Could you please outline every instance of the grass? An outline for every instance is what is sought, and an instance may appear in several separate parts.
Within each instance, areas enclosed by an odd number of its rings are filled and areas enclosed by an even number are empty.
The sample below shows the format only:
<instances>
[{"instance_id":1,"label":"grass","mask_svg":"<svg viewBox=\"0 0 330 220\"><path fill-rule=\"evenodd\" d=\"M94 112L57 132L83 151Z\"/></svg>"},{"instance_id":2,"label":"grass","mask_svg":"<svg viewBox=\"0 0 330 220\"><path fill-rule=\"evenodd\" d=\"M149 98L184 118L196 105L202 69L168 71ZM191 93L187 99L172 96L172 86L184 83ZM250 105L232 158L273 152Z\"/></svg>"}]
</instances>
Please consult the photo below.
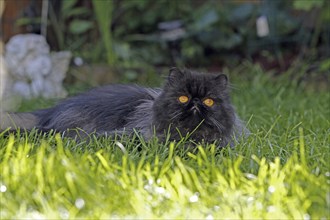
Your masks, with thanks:
<instances>
[{"instance_id":1,"label":"grass","mask_svg":"<svg viewBox=\"0 0 330 220\"><path fill-rule=\"evenodd\" d=\"M94 139L88 143L77 143L71 139L61 138L59 134L40 135L35 132L18 134L5 137L3 132L0 136L0 166L1 170L0 183L0 219L44 218L55 219L79 218L98 219L123 218L145 218L242 219L330 219L330 153L329 149L330 137L330 95L328 91L315 91L296 86L284 76L273 79L256 66L244 64L232 71L233 100L239 114L247 121L252 135L232 149L217 149L212 145L200 146L196 149L183 148L183 143L159 143L156 139L146 142L137 136L130 139L123 137ZM26 103L27 108L36 102Z\"/></svg>"}]
</instances>

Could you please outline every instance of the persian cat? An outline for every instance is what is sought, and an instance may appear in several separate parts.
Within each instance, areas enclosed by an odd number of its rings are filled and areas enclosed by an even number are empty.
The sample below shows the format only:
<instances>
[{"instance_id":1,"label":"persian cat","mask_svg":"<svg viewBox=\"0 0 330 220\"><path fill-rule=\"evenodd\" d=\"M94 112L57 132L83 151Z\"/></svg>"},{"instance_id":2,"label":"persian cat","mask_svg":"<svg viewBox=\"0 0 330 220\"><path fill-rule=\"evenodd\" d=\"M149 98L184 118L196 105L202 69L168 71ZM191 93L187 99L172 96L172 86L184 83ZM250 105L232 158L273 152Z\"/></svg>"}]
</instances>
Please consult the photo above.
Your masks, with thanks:
<instances>
[{"instance_id":1,"label":"persian cat","mask_svg":"<svg viewBox=\"0 0 330 220\"><path fill-rule=\"evenodd\" d=\"M230 100L227 75L221 74L206 74L184 69L172 68L162 89L145 88L135 85L112 85L101 87L65 100L53 107L29 113L13 113L2 115L1 130L10 127L28 129L36 128L42 131L54 130L72 136L76 135L77 129L84 132L100 135L131 134L136 131L141 134L144 138L149 139L155 134L162 141L169 135L170 140L179 140L184 136L195 142L204 142L211 143L216 142L221 147L228 145L233 146L235 138L242 136L247 130L236 114Z\"/></svg>"}]
</instances>

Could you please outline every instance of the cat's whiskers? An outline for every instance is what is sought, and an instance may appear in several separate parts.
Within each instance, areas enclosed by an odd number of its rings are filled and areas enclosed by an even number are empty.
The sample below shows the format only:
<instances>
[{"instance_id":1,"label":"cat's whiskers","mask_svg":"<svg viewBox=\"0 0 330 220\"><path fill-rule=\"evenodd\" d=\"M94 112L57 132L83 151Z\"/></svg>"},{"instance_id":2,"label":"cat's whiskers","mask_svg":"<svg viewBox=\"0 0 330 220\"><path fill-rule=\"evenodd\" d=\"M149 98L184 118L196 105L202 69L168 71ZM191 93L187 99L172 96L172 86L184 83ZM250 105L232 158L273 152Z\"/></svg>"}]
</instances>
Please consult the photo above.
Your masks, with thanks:
<instances>
[{"instance_id":1,"label":"cat's whiskers","mask_svg":"<svg viewBox=\"0 0 330 220\"><path fill-rule=\"evenodd\" d=\"M173 117L169 119L172 121L183 114L181 113L183 112L178 111L174 112L173 114L170 114L174 116Z\"/></svg>"},{"instance_id":2,"label":"cat's whiskers","mask_svg":"<svg viewBox=\"0 0 330 220\"><path fill-rule=\"evenodd\" d=\"M225 129L224 126L219 123L216 119L212 118L209 119L212 121L212 122L217 128L220 132Z\"/></svg>"}]
</instances>

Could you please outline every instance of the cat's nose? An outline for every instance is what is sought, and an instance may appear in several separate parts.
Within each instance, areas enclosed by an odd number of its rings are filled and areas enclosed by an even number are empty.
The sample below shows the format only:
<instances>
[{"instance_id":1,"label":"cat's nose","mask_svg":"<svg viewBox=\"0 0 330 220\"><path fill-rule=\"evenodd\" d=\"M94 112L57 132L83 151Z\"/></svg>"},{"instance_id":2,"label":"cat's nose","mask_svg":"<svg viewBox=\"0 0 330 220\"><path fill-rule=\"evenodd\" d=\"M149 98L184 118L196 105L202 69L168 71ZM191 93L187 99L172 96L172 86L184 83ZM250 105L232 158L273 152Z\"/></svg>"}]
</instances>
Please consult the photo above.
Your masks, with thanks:
<instances>
[{"instance_id":1,"label":"cat's nose","mask_svg":"<svg viewBox=\"0 0 330 220\"><path fill-rule=\"evenodd\" d=\"M193 106L192 106L190 110L195 114L200 112L199 105L200 107L201 103L200 99L196 98L193 98L192 101Z\"/></svg>"},{"instance_id":2,"label":"cat's nose","mask_svg":"<svg viewBox=\"0 0 330 220\"><path fill-rule=\"evenodd\" d=\"M189 110L192 111L194 114L199 113L200 113L200 109L195 105Z\"/></svg>"},{"instance_id":3,"label":"cat's nose","mask_svg":"<svg viewBox=\"0 0 330 220\"><path fill-rule=\"evenodd\" d=\"M201 102L200 99L196 98L193 98L192 101L194 105L198 105L202 103Z\"/></svg>"}]
</instances>

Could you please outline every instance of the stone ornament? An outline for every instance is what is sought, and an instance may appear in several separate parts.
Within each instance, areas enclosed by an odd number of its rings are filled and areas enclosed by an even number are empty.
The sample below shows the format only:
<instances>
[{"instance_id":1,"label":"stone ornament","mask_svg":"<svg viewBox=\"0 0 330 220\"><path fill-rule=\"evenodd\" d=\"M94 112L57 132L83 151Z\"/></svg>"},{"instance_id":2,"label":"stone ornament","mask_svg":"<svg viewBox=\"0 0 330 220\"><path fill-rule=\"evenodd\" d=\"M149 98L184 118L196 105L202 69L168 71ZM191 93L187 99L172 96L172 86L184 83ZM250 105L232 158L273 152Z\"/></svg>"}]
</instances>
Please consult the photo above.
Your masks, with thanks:
<instances>
[{"instance_id":1,"label":"stone ornament","mask_svg":"<svg viewBox=\"0 0 330 220\"><path fill-rule=\"evenodd\" d=\"M67 72L71 58L71 52L67 51L57 52L50 52L50 48L45 39L42 35L32 34L20 34L11 38L5 47L5 56L4 56L8 74L5 84L6 85L5 94L9 95L20 96L26 99L36 98L40 97L47 98L61 98L66 97L67 93L62 84Z\"/></svg>"}]
</instances>

